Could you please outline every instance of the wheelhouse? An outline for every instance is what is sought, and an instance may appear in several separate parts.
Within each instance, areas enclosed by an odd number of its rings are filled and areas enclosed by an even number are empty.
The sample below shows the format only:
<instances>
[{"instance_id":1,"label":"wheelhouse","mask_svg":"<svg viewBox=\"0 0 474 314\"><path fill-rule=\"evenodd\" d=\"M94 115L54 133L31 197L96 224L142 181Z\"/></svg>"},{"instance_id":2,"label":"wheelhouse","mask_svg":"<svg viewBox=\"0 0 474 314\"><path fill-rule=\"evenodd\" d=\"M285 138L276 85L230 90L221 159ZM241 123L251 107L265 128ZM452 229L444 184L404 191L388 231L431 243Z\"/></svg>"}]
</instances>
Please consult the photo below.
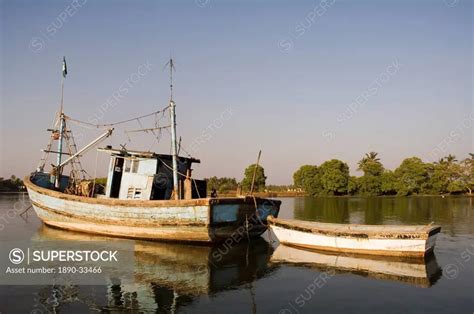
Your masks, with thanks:
<instances>
[{"instance_id":1,"label":"wheelhouse","mask_svg":"<svg viewBox=\"0 0 474 314\"><path fill-rule=\"evenodd\" d=\"M173 192L172 155L159 154L152 152L135 151L115 149L109 146L97 150L110 154L110 159L107 177L107 182L105 192L105 197L123 199L158 200L168 200L173 198ZM178 187L179 199L185 199L206 198L206 181L192 178L192 163L201 163L198 159L183 157L177 157L178 165Z\"/></svg>"}]
</instances>

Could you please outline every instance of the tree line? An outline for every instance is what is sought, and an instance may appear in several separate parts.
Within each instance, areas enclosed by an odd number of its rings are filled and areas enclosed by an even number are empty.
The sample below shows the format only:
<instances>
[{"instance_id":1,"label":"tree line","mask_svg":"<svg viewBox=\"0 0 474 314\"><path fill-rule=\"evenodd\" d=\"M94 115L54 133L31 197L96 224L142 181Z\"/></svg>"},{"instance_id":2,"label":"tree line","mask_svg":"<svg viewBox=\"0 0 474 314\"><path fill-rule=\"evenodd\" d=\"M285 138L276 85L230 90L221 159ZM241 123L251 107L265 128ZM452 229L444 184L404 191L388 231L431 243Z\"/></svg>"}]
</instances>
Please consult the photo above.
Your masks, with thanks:
<instances>
[{"instance_id":1,"label":"tree line","mask_svg":"<svg viewBox=\"0 0 474 314\"><path fill-rule=\"evenodd\" d=\"M239 190L247 192L251 190L252 182L253 180L254 184L254 192L261 192L265 190L266 186L266 181L267 177L265 175L264 169L261 165L251 164L245 169L244 174L244 179L239 183L235 178L223 177L219 178L215 176L205 179L207 183L207 187L208 191L216 190L219 193L227 193ZM254 172L255 174L255 181L254 178Z\"/></svg>"},{"instance_id":2,"label":"tree line","mask_svg":"<svg viewBox=\"0 0 474 314\"><path fill-rule=\"evenodd\" d=\"M9 179L5 179L2 177L0 177L0 192L16 192L20 191L24 189L23 181L15 176L13 174Z\"/></svg>"},{"instance_id":3,"label":"tree line","mask_svg":"<svg viewBox=\"0 0 474 314\"><path fill-rule=\"evenodd\" d=\"M333 195L364 195L368 196L389 195L437 194L456 194L467 193L471 194L474 187L474 153L459 162L454 155L449 155L433 163L426 163L417 157L406 158L394 171L385 169L376 152L369 152L358 163L358 170L362 171L363 175L359 177L351 176L349 172L349 166L344 162L337 159L326 161L320 165L303 165L294 173L293 178L295 187L302 189L312 196Z\"/></svg>"},{"instance_id":4,"label":"tree line","mask_svg":"<svg viewBox=\"0 0 474 314\"><path fill-rule=\"evenodd\" d=\"M451 154L432 163L426 163L417 157L406 158L395 170L389 170L384 167L376 152L369 152L359 161L357 170L362 171L363 175L358 177L350 175L348 164L338 159L333 159L326 161L320 165L302 165L293 175L294 186L266 185L266 178L264 169L261 165L251 164L244 170L244 179L239 183L235 178L225 177L219 178L214 176L206 179L208 191L215 190L219 193L227 193L239 190L246 192L250 191L253 180L254 182L254 192L261 192L265 191L280 192L287 191L291 189L300 189L313 196L340 195L363 195L368 196L391 195L436 194L458 194L467 193L471 194L474 187L474 154L470 153L467 158L459 160ZM20 191L24 189L23 181L13 175L8 179L0 178L0 191Z\"/></svg>"}]
</instances>

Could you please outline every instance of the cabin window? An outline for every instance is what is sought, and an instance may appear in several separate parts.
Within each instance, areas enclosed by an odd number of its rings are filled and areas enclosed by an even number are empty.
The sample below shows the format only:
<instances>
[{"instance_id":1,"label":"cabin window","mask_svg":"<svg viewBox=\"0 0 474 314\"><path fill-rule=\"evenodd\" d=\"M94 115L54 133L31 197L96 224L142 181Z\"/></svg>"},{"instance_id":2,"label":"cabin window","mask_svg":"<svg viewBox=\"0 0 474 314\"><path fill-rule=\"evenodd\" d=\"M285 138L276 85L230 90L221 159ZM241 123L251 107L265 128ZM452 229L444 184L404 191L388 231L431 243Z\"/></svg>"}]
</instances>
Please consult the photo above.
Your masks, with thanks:
<instances>
[{"instance_id":1,"label":"cabin window","mask_svg":"<svg viewBox=\"0 0 474 314\"><path fill-rule=\"evenodd\" d=\"M127 199L141 199L142 189L140 188L129 187L127 193Z\"/></svg>"},{"instance_id":2,"label":"cabin window","mask_svg":"<svg viewBox=\"0 0 474 314\"><path fill-rule=\"evenodd\" d=\"M125 161L125 165L124 172L130 172L131 166L131 161L130 159L126 159Z\"/></svg>"},{"instance_id":3,"label":"cabin window","mask_svg":"<svg viewBox=\"0 0 474 314\"><path fill-rule=\"evenodd\" d=\"M138 172L139 160L133 160L132 165L131 173L132 171L132 173L136 173Z\"/></svg>"}]
</instances>

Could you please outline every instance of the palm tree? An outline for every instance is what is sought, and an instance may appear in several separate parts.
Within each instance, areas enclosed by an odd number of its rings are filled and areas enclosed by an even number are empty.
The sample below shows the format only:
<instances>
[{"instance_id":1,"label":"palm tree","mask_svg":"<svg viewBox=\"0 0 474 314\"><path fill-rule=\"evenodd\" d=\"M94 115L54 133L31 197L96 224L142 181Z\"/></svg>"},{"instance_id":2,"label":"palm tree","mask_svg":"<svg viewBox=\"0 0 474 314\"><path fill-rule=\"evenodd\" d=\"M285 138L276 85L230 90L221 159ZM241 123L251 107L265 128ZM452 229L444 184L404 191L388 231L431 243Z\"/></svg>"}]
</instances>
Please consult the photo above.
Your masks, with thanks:
<instances>
[{"instance_id":1,"label":"palm tree","mask_svg":"<svg viewBox=\"0 0 474 314\"><path fill-rule=\"evenodd\" d=\"M367 162L367 157L366 159L365 157L361 159L358 163L358 169L356 170L362 171Z\"/></svg>"},{"instance_id":2,"label":"palm tree","mask_svg":"<svg viewBox=\"0 0 474 314\"><path fill-rule=\"evenodd\" d=\"M470 169L471 172L474 172L474 155L473 153L469 153L470 157L467 158L462 161L462 163L465 167L466 165L466 169Z\"/></svg>"},{"instance_id":3,"label":"palm tree","mask_svg":"<svg viewBox=\"0 0 474 314\"><path fill-rule=\"evenodd\" d=\"M377 159L378 153L374 152L368 152L370 153L366 154L366 158L369 160L374 161L380 161L380 160L378 157Z\"/></svg>"},{"instance_id":4,"label":"palm tree","mask_svg":"<svg viewBox=\"0 0 474 314\"><path fill-rule=\"evenodd\" d=\"M378 153L374 152L368 152L370 153L366 153L364 157L358 162L358 169L356 170L363 170L366 164L370 162L379 162L380 160L378 157L377 159Z\"/></svg>"},{"instance_id":5,"label":"palm tree","mask_svg":"<svg viewBox=\"0 0 474 314\"><path fill-rule=\"evenodd\" d=\"M449 155L445 157L446 162L449 164L451 164L458 161L454 155L449 154Z\"/></svg>"},{"instance_id":6,"label":"palm tree","mask_svg":"<svg viewBox=\"0 0 474 314\"><path fill-rule=\"evenodd\" d=\"M444 162L446 162L444 158L440 158L439 160L434 162L435 165L442 165L446 163Z\"/></svg>"}]
</instances>

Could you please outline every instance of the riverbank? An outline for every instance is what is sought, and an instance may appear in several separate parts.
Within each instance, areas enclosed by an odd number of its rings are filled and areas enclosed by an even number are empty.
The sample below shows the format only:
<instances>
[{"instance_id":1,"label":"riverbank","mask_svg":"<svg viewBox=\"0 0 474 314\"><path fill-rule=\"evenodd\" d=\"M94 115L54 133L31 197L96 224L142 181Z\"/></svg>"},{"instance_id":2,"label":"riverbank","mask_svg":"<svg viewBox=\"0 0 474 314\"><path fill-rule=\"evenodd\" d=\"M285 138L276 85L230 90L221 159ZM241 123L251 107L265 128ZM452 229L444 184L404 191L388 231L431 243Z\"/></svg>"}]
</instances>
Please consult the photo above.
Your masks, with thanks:
<instances>
[{"instance_id":1,"label":"riverbank","mask_svg":"<svg viewBox=\"0 0 474 314\"><path fill-rule=\"evenodd\" d=\"M363 195L323 195L313 196L316 198L322 197L325 198L338 198L342 199L349 198L391 198L395 197L399 198L422 197L438 197L442 198L451 197L467 197L474 198L474 194L415 194L411 195L381 195L377 196ZM303 197L312 196L307 193L303 192L277 191L274 192L271 191L267 192L254 192L253 195L257 197L273 198L298 197ZM219 193L217 197L235 197L239 195L235 192L228 193ZM246 195L244 192L242 195Z\"/></svg>"},{"instance_id":2,"label":"riverbank","mask_svg":"<svg viewBox=\"0 0 474 314\"><path fill-rule=\"evenodd\" d=\"M300 197L309 196L307 193L303 192L292 192L284 191L282 192L254 192L253 195L257 197L267 198L271 197L275 198L276 197ZM235 192L230 192L232 193L220 193L219 192L218 197L235 197L239 195ZM244 195L246 194L241 194Z\"/></svg>"}]
</instances>

